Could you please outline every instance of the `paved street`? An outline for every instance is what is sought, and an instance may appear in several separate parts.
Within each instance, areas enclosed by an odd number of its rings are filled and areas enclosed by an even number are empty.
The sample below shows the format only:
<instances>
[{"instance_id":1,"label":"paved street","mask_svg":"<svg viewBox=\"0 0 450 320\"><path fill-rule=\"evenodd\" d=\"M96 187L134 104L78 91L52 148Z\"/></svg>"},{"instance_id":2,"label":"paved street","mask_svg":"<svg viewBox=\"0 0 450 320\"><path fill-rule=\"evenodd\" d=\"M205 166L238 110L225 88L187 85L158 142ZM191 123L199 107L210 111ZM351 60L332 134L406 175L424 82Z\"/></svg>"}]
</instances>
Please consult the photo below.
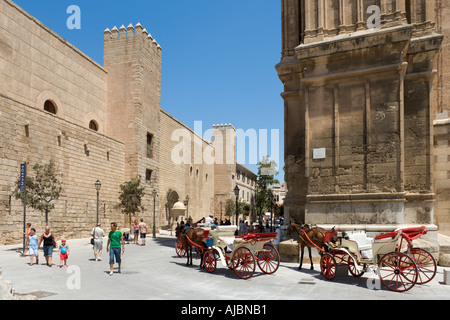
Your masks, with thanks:
<instances>
[{"instance_id":1,"label":"paved street","mask_svg":"<svg viewBox=\"0 0 450 320\"><path fill-rule=\"evenodd\" d=\"M450 286L443 285L443 274L440 266L436 276L430 284L417 285L409 291L404 293L391 292L384 288L378 289L376 282L369 280L377 278L366 274L362 278L344 277L337 278L333 281L326 281L320 274L318 264L315 271L306 270L298 272L296 263L281 263L279 270L274 275L265 275L258 269L254 276L248 280L239 279L232 271L218 264L216 272L211 274L198 268L199 260L194 258L194 266L189 267L185 266L186 259L177 257L174 248L175 238L159 235L157 239L147 239L146 247L127 243L121 274L108 275L109 268L106 249L103 254L103 262L93 262L92 248L88 239L68 240L71 252L68 268L58 268L59 258L54 252L54 266L50 268L44 265L45 261L41 250L40 265L29 266L29 257L23 257L17 253L18 245L0 247L0 263L4 280L10 280L16 293L23 294L33 293L42 300L61 299L105 300L114 299L184 300L260 300L343 299L347 300L358 299L378 299L383 300L410 299L428 299L437 300L450 298Z\"/></svg>"}]
</instances>

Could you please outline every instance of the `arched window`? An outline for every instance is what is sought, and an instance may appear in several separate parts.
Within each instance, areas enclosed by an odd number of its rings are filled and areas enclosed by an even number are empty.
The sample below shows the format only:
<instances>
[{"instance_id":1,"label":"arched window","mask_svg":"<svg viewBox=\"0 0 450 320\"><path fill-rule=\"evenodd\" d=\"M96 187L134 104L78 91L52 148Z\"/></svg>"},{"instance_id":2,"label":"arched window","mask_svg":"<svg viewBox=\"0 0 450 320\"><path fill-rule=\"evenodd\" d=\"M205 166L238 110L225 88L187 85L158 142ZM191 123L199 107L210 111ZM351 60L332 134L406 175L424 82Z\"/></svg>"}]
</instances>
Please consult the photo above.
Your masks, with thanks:
<instances>
[{"instance_id":1,"label":"arched window","mask_svg":"<svg viewBox=\"0 0 450 320\"><path fill-rule=\"evenodd\" d=\"M91 120L89 124L89 128L95 131L98 131L99 127L97 122L95 120Z\"/></svg>"},{"instance_id":2,"label":"arched window","mask_svg":"<svg viewBox=\"0 0 450 320\"><path fill-rule=\"evenodd\" d=\"M56 114L57 110L56 106L55 105L52 101L48 100L46 102L45 100L44 106L44 110L53 114Z\"/></svg>"}]
</instances>

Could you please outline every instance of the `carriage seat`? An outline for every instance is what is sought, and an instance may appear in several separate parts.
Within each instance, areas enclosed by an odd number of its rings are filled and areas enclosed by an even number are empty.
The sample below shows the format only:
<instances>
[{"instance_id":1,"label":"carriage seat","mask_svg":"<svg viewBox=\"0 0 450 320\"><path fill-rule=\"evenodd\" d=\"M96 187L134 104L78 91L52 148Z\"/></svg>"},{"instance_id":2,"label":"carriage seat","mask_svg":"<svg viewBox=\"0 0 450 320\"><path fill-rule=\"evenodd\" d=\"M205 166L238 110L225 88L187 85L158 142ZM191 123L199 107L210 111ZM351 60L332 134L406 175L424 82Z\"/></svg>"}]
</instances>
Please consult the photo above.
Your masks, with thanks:
<instances>
[{"instance_id":1,"label":"carriage seat","mask_svg":"<svg viewBox=\"0 0 450 320\"><path fill-rule=\"evenodd\" d=\"M373 257L372 250L372 244L374 239L370 237L368 237L366 233L363 231L355 231L351 232L346 232L347 237L348 235L348 240L355 241L357 244L362 258L366 259L370 259Z\"/></svg>"},{"instance_id":2,"label":"carriage seat","mask_svg":"<svg viewBox=\"0 0 450 320\"><path fill-rule=\"evenodd\" d=\"M227 250L232 250L235 237L235 231L237 230L237 226L233 225L224 225L222 226L217 226L215 230L211 230L209 234L212 236L213 240L213 245L215 245L219 246L223 248L226 246Z\"/></svg>"}]
</instances>

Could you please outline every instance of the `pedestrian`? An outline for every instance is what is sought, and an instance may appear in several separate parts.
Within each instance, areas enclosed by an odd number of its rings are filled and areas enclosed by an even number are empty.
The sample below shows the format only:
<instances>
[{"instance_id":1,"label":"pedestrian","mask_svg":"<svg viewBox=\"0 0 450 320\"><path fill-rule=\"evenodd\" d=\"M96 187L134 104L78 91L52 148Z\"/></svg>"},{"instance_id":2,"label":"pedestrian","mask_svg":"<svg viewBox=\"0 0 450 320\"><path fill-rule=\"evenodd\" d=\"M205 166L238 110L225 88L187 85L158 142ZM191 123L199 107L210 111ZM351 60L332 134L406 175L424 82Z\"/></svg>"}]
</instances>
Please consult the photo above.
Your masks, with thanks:
<instances>
[{"instance_id":1,"label":"pedestrian","mask_svg":"<svg viewBox=\"0 0 450 320\"><path fill-rule=\"evenodd\" d=\"M38 251L39 253L38 246L39 248L38 241L38 237L36 234L36 230L33 228L30 229L30 235L27 237L24 255L28 250L30 254L30 265L31 267L34 263L34 257L36 257L36 264L39 264L39 256Z\"/></svg>"},{"instance_id":2,"label":"pedestrian","mask_svg":"<svg viewBox=\"0 0 450 320\"><path fill-rule=\"evenodd\" d=\"M139 224L138 220L135 220L133 225L132 226L133 232L133 236L134 244L138 244L139 240Z\"/></svg>"},{"instance_id":3,"label":"pedestrian","mask_svg":"<svg viewBox=\"0 0 450 320\"><path fill-rule=\"evenodd\" d=\"M25 239L28 239L28 237L31 233L31 223L26 223L26 229L25 233L22 233L25 235Z\"/></svg>"},{"instance_id":4,"label":"pedestrian","mask_svg":"<svg viewBox=\"0 0 450 320\"><path fill-rule=\"evenodd\" d=\"M147 225L147 224L142 221L144 221L142 217L140 220L141 221L139 225L140 238L142 239L142 244L144 247L146 243Z\"/></svg>"},{"instance_id":5,"label":"pedestrian","mask_svg":"<svg viewBox=\"0 0 450 320\"><path fill-rule=\"evenodd\" d=\"M109 257L110 271L109 275L112 276L113 272L114 259L118 264L118 273L121 273L121 246L123 254L125 250L125 243L124 245L123 235L121 231L117 230L117 223L113 222L111 225L111 230L108 236L107 250L109 253Z\"/></svg>"},{"instance_id":6,"label":"pedestrian","mask_svg":"<svg viewBox=\"0 0 450 320\"><path fill-rule=\"evenodd\" d=\"M104 230L101 227L101 223L98 223L96 227L94 228L93 229L91 233L94 239L94 241L93 248L95 261L102 261L101 257L103 248L103 238L105 234Z\"/></svg>"},{"instance_id":7,"label":"pedestrian","mask_svg":"<svg viewBox=\"0 0 450 320\"><path fill-rule=\"evenodd\" d=\"M273 242L272 240L272 244L277 250L279 249L279 245L281 241L281 225L279 225L276 230L277 235L275 240Z\"/></svg>"},{"instance_id":8,"label":"pedestrian","mask_svg":"<svg viewBox=\"0 0 450 320\"><path fill-rule=\"evenodd\" d=\"M241 235L245 234L245 224L243 220L240 220L239 229L239 235Z\"/></svg>"},{"instance_id":9,"label":"pedestrian","mask_svg":"<svg viewBox=\"0 0 450 320\"><path fill-rule=\"evenodd\" d=\"M59 246L60 264L59 268L63 267L63 260L64 262L64 266L67 267L67 260L69 256L70 252L69 246L67 244L66 239L62 238L64 239L61 239L61 245Z\"/></svg>"},{"instance_id":10,"label":"pedestrian","mask_svg":"<svg viewBox=\"0 0 450 320\"><path fill-rule=\"evenodd\" d=\"M248 234L249 232L249 225L247 219L245 222L244 230L244 234Z\"/></svg>"},{"instance_id":11,"label":"pedestrian","mask_svg":"<svg viewBox=\"0 0 450 320\"><path fill-rule=\"evenodd\" d=\"M209 226L214 223L214 219L212 215L209 215L209 216L205 218L205 224L209 225Z\"/></svg>"},{"instance_id":12,"label":"pedestrian","mask_svg":"<svg viewBox=\"0 0 450 320\"><path fill-rule=\"evenodd\" d=\"M56 247L56 241L54 236L50 231L50 227L46 225L45 230L45 231L41 236L39 241L38 248L40 247L43 242L43 244L44 256L46 260L46 265L50 267L52 267L52 260L53 248Z\"/></svg>"}]
</instances>

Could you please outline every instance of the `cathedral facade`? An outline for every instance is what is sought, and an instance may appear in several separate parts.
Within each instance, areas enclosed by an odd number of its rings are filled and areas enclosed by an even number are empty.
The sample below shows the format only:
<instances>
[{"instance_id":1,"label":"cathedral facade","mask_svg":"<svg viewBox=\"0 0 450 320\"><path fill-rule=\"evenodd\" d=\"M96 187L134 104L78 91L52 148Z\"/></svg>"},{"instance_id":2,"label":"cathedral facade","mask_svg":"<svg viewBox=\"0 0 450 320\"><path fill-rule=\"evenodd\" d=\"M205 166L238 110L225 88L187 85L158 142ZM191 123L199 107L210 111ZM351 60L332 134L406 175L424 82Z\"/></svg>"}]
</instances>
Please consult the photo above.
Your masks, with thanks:
<instances>
[{"instance_id":1,"label":"cathedral facade","mask_svg":"<svg viewBox=\"0 0 450 320\"><path fill-rule=\"evenodd\" d=\"M431 230L450 230L449 181L448 115L449 103L445 82L448 69L447 35L449 30L443 18L449 9L445 1L426 0L282 0L282 58L276 68L280 79L284 85L285 139L285 175L288 191L285 201L285 211L288 219L311 223L337 225L375 225L395 228L399 225L416 224L426 225Z\"/></svg>"}]
</instances>

